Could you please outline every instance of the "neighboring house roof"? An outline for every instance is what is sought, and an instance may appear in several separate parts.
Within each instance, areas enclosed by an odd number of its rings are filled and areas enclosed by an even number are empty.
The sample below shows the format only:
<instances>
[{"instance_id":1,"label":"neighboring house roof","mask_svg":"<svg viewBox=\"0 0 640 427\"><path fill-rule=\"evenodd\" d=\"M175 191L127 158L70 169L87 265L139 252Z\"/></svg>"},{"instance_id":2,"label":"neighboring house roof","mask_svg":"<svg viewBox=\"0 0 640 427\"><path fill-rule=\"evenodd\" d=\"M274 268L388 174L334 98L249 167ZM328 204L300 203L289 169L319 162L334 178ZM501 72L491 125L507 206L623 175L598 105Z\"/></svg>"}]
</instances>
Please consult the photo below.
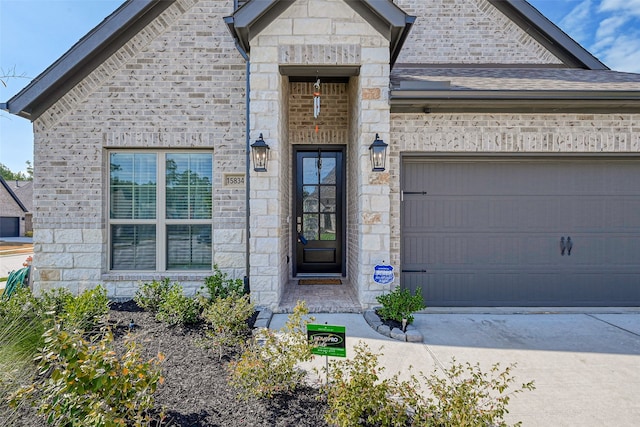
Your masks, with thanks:
<instances>
[{"instance_id":1,"label":"neighboring house roof","mask_svg":"<svg viewBox=\"0 0 640 427\"><path fill-rule=\"evenodd\" d=\"M6 189L6 190L16 203L24 212L28 212L27 208L18 197L11 188L5 180L1 177L0 178L0 186L1 186Z\"/></svg>"},{"instance_id":2,"label":"neighboring house roof","mask_svg":"<svg viewBox=\"0 0 640 427\"><path fill-rule=\"evenodd\" d=\"M11 180L6 182L30 213L33 211L33 181L29 181L23 180L17 181Z\"/></svg>"},{"instance_id":3,"label":"neighboring house roof","mask_svg":"<svg viewBox=\"0 0 640 427\"><path fill-rule=\"evenodd\" d=\"M390 42L390 51L391 65L393 65L416 18L407 14L392 2L388 0L363 0L359 1L345 1L352 8ZM244 52L250 53L250 40L262 31L282 13L293 4L296 0L249 0L231 16L224 18L229 30Z\"/></svg>"},{"instance_id":4,"label":"neighboring house roof","mask_svg":"<svg viewBox=\"0 0 640 427\"><path fill-rule=\"evenodd\" d=\"M142 28L148 24L173 2L157 0L129 0L79 41L73 47L22 90L8 101L0 104L0 109L32 120L36 119L53 104ZM488 0L542 44L549 49L569 66L604 71L608 68L569 37L524 0ZM391 62L394 62L413 22L413 17L407 15L389 0L364 0L346 2L391 41ZM243 48L248 50L248 39L286 9L295 0L251 0L243 2L242 6L227 20L227 24Z\"/></svg>"},{"instance_id":5,"label":"neighboring house roof","mask_svg":"<svg viewBox=\"0 0 640 427\"><path fill-rule=\"evenodd\" d=\"M471 66L467 67L443 67L405 66L392 70L390 101L393 112L453 112L476 111L539 112L640 112L640 74L600 70L537 68L498 68Z\"/></svg>"}]
</instances>

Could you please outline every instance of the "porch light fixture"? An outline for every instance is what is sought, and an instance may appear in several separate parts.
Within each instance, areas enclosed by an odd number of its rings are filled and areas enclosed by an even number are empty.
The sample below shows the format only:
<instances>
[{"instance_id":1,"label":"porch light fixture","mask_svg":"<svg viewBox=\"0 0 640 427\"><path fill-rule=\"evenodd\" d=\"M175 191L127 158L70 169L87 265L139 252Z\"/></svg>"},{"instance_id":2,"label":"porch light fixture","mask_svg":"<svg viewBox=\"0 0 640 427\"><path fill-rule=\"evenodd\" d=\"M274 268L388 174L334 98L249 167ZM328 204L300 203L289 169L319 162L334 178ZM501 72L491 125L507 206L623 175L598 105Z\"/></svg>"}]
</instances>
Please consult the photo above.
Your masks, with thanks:
<instances>
[{"instance_id":1,"label":"porch light fixture","mask_svg":"<svg viewBox=\"0 0 640 427\"><path fill-rule=\"evenodd\" d=\"M267 172L267 164L269 156L269 152L270 148L268 144L266 144L261 133L258 139L252 144L251 143L253 161L254 163L254 171L259 172Z\"/></svg>"},{"instance_id":2,"label":"porch light fixture","mask_svg":"<svg viewBox=\"0 0 640 427\"><path fill-rule=\"evenodd\" d=\"M387 143L380 139L377 133L374 141L369 148L370 152L370 156L372 167L372 171L376 172L380 172L385 171L386 161L386 153L388 145Z\"/></svg>"}]
</instances>

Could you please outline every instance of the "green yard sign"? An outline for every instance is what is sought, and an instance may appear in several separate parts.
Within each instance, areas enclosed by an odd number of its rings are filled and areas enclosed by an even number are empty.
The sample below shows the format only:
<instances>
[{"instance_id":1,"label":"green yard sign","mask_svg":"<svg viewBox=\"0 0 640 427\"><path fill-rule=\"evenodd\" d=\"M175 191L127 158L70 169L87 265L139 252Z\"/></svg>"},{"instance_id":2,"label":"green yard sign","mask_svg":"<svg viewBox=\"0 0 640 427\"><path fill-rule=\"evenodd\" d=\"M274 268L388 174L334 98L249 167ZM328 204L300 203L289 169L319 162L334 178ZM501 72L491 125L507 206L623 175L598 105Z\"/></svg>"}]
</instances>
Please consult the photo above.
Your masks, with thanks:
<instances>
[{"instance_id":1,"label":"green yard sign","mask_svg":"<svg viewBox=\"0 0 640 427\"><path fill-rule=\"evenodd\" d=\"M308 340L312 348L311 349L312 354L319 355L339 357L346 357L346 327L344 326L309 324L307 326L307 332Z\"/></svg>"}]
</instances>

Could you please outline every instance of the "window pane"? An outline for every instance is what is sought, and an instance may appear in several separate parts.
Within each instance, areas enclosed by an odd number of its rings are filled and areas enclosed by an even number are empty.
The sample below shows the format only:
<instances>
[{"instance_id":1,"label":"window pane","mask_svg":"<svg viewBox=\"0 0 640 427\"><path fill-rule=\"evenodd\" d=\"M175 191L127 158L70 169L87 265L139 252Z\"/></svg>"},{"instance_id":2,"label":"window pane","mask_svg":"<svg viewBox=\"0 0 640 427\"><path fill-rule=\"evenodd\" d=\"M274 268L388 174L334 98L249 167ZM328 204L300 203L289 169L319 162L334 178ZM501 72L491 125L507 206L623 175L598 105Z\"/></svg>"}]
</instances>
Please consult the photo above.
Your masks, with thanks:
<instances>
[{"instance_id":1,"label":"window pane","mask_svg":"<svg viewBox=\"0 0 640 427\"><path fill-rule=\"evenodd\" d=\"M318 190L318 186L303 186L303 211L313 213L318 212L319 204Z\"/></svg>"},{"instance_id":2,"label":"window pane","mask_svg":"<svg viewBox=\"0 0 640 427\"><path fill-rule=\"evenodd\" d=\"M166 161L166 218L171 219L212 219L212 155L203 154L167 154Z\"/></svg>"},{"instance_id":3,"label":"window pane","mask_svg":"<svg viewBox=\"0 0 640 427\"><path fill-rule=\"evenodd\" d=\"M167 270L194 269L210 270L212 266L211 225L169 225L167 228Z\"/></svg>"},{"instance_id":4,"label":"window pane","mask_svg":"<svg viewBox=\"0 0 640 427\"><path fill-rule=\"evenodd\" d=\"M112 243L111 254L111 269L116 270L155 270L156 266L156 225L111 225L111 239Z\"/></svg>"},{"instance_id":5,"label":"window pane","mask_svg":"<svg viewBox=\"0 0 640 427\"><path fill-rule=\"evenodd\" d=\"M314 240L318 240L318 236L319 232L318 227L318 214L303 214L303 235L308 241Z\"/></svg>"},{"instance_id":6,"label":"window pane","mask_svg":"<svg viewBox=\"0 0 640 427\"><path fill-rule=\"evenodd\" d=\"M116 153L111 153L110 158L110 219L156 219L156 154Z\"/></svg>"},{"instance_id":7,"label":"window pane","mask_svg":"<svg viewBox=\"0 0 640 427\"><path fill-rule=\"evenodd\" d=\"M336 230L335 232L336 215L323 213L324 214L320 214L320 240L328 241L332 241L336 240Z\"/></svg>"},{"instance_id":8,"label":"window pane","mask_svg":"<svg viewBox=\"0 0 640 427\"><path fill-rule=\"evenodd\" d=\"M303 184L318 184L318 159L311 157L304 157L303 160Z\"/></svg>"},{"instance_id":9,"label":"window pane","mask_svg":"<svg viewBox=\"0 0 640 427\"><path fill-rule=\"evenodd\" d=\"M320 189L320 208L321 212L336 212L336 186L322 186Z\"/></svg>"},{"instance_id":10,"label":"window pane","mask_svg":"<svg viewBox=\"0 0 640 427\"><path fill-rule=\"evenodd\" d=\"M336 184L336 158L322 158L322 163L320 173L320 182L324 184Z\"/></svg>"}]
</instances>

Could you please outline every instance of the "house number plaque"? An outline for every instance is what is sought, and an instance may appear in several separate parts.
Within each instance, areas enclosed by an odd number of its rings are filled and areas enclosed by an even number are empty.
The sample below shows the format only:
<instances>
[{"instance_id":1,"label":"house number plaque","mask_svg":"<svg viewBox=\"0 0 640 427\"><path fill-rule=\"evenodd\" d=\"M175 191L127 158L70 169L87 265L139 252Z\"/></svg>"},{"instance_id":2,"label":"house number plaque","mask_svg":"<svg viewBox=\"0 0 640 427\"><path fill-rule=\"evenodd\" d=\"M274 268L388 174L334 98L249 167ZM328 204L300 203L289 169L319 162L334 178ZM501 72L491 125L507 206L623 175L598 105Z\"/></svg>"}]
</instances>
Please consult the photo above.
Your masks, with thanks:
<instances>
[{"instance_id":1,"label":"house number plaque","mask_svg":"<svg viewBox=\"0 0 640 427\"><path fill-rule=\"evenodd\" d=\"M245 174L225 174L224 177L224 186L227 187L243 187L245 184Z\"/></svg>"}]
</instances>

